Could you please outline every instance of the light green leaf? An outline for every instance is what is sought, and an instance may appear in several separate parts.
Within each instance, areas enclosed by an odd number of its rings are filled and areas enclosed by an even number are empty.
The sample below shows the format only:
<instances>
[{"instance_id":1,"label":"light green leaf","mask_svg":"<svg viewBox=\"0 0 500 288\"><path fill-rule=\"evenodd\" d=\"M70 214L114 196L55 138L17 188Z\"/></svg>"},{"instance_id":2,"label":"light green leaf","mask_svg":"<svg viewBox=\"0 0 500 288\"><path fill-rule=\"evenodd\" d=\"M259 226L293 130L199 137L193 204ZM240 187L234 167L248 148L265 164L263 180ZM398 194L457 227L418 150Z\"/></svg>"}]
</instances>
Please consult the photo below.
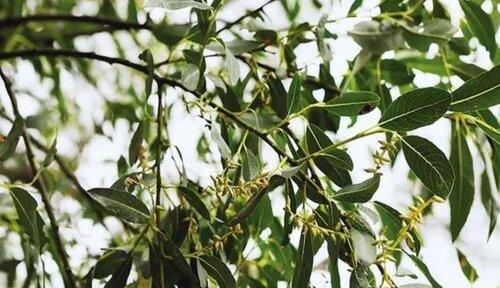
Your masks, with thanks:
<instances>
[{"instance_id":1,"label":"light green leaf","mask_svg":"<svg viewBox=\"0 0 500 288\"><path fill-rule=\"evenodd\" d=\"M150 217L148 209L144 203L128 192L109 188L94 188L87 191L88 194L95 200L103 206L106 211L115 216L134 223L147 223Z\"/></svg>"},{"instance_id":2,"label":"light green leaf","mask_svg":"<svg viewBox=\"0 0 500 288\"><path fill-rule=\"evenodd\" d=\"M212 140L216 143L219 149L221 156L225 159L226 159L230 158L232 153L229 147L223 138L220 131L215 122L216 121L213 121L210 129L211 133Z\"/></svg>"},{"instance_id":3,"label":"light green leaf","mask_svg":"<svg viewBox=\"0 0 500 288\"><path fill-rule=\"evenodd\" d=\"M426 23L422 26L418 26L412 27L407 25L403 22L400 22L401 26L406 30L404 34L409 46L413 47L423 52L427 52L430 44L435 43L441 46L450 41L450 40L453 35L457 30L451 23L448 19L432 19Z\"/></svg>"},{"instance_id":4,"label":"light green leaf","mask_svg":"<svg viewBox=\"0 0 500 288\"><path fill-rule=\"evenodd\" d=\"M308 287L312 270L314 255L313 248L312 237L311 233L307 230L302 230L301 237L297 253L291 288L297 288Z\"/></svg>"},{"instance_id":5,"label":"light green leaf","mask_svg":"<svg viewBox=\"0 0 500 288\"><path fill-rule=\"evenodd\" d=\"M480 119L475 119L474 121L475 125L481 129L486 135L498 144L500 145L500 129L492 126Z\"/></svg>"},{"instance_id":6,"label":"light green leaf","mask_svg":"<svg viewBox=\"0 0 500 288\"><path fill-rule=\"evenodd\" d=\"M475 269L469 262L466 256L458 249L456 249L458 256L459 263L464 274L469 281L469 282L473 283L478 279L478 275L476 270Z\"/></svg>"},{"instance_id":7,"label":"light green leaf","mask_svg":"<svg viewBox=\"0 0 500 288\"><path fill-rule=\"evenodd\" d=\"M394 26L388 23L382 23L374 21L361 22L355 25L352 30L349 31L349 35L353 38L356 43L362 47L362 49L375 54L381 54L386 51L399 47L403 43L402 30L398 27Z\"/></svg>"},{"instance_id":8,"label":"light green leaf","mask_svg":"<svg viewBox=\"0 0 500 288\"><path fill-rule=\"evenodd\" d=\"M215 279L218 284L220 288L236 288L236 282L231 272L227 267L222 261L221 259L213 256L207 255L203 255L198 258L200 261L201 266L205 269L210 276Z\"/></svg>"},{"instance_id":9,"label":"light green leaf","mask_svg":"<svg viewBox=\"0 0 500 288\"><path fill-rule=\"evenodd\" d=\"M197 89L200 77L200 72L198 68L195 64L189 63L181 70L181 83L188 89L192 91L196 90Z\"/></svg>"},{"instance_id":10,"label":"light green leaf","mask_svg":"<svg viewBox=\"0 0 500 288\"><path fill-rule=\"evenodd\" d=\"M143 143L145 131L144 123L142 120L137 127L132 137L129 147L128 156L130 165L134 165L138 158L139 153Z\"/></svg>"},{"instance_id":11,"label":"light green leaf","mask_svg":"<svg viewBox=\"0 0 500 288\"><path fill-rule=\"evenodd\" d=\"M341 116L356 116L362 113L365 107L369 106L371 107L376 106L380 99L378 95L374 93L370 92L361 91L359 92L349 92L343 93L340 97L336 97L321 106L323 108L329 112Z\"/></svg>"},{"instance_id":12,"label":"light green leaf","mask_svg":"<svg viewBox=\"0 0 500 288\"><path fill-rule=\"evenodd\" d=\"M24 126L24 121L22 117L17 117L13 123L12 127L4 141L0 141L0 162L7 160L15 151L16 147L23 132Z\"/></svg>"},{"instance_id":13,"label":"light green leaf","mask_svg":"<svg viewBox=\"0 0 500 288\"><path fill-rule=\"evenodd\" d=\"M207 10L211 8L207 3L190 0L147 0L145 4L144 5L145 8L162 8L170 10L177 10L187 8L193 8L203 10Z\"/></svg>"},{"instance_id":14,"label":"light green leaf","mask_svg":"<svg viewBox=\"0 0 500 288\"><path fill-rule=\"evenodd\" d=\"M333 197L337 201L353 203L363 203L369 201L377 190L380 182L380 174L377 174L372 177L360 183L351 185L344 187L337 192Z\"/></svg>"},{"instance_id":15,"label":"light green leaf","mask_svg":"<svg viewBox=\"0 0 500 288\"><path fill-rule=\"evenodd\" d=\"M225 65L228 72L230 83L233 86L237 85L238 81L240 78L240 67L238 61L234 56L229 49L226 48Z\"/></svg>"},{"instance_id":16,"label":"light green leaf","mask_svg":"<svg viewBox=\"0 0 500 288\"><path fill-rule=\"evenodd\" d=\"M407 162L410 168L428 189L434 194L445 199L451 191L453 187L455 176L453 169L443 152L436 147L433 143L423 138L416 136L406 136L401 138L404 155Z\"/></svg>"},{"instance_id":17,"label":"light green leaf","mask_svg":"<svg viewBox=\"0 0 500 288\"><path fill-rule=\"evenodd\" d=\"M452 139L451 146L450 163L455 173L455 182L449 198L450 204L451 220L450 227L452 238L452 242L456 240L462 228L466 222L474 199L474 173L472 157L465 138L465 128L460 125L456 120L452 124Z\"/></svg>"},{"instance_id":18,"label":"light green leaf","mask_svg":"<svg viewBox=\"0 0 500 288\"><path fill-rule=\"evenodd\" d=\"M24 233L28 235L29 239L36 247L40 248L41 240L42 235L38 233L42 230L38 228L37 209L37 202L28 192L23 189L16 187L12 187L10 191L19 219L19 223Z\"/></svg>"},{"instance_id":19,"label":"light green leaf","mask_svg":"<svg viewBox=\"0 0 500 288\"><path fill-rule=\"evenodd\" d=\"M450 110L454 111L465 112L485 109L500 104L500 64L490 70L479 75L474 78L469 80L456 90L452 92L452 100Z\"/></svg>"},{"instance_id":20,"label":"light green leaf","mask_svg":"<svg viewBox=\"0 0 500 288\"><path fill-rule=\"evenodd\" d=\"M490 58L494 59L496 54L497 46L495 39L495 30L493 22L490 16L482 10L480 6L472 1L466 0L460 0L459 2L461 7L464 12L467 23L469 27L482 45L484 45L490 53Z\"/></svg>"},{"instance_id":21,"label":"light green leaf","mask_svg":"<svg viewBox=\"0 0 500 288\"><path fill-rule=\"evenodd\" d=\"M242 175L244 180L249 181L255 177L259 174L261 169L261 165L259 160L252 151L244 147L241 154L241 159Z\"/></svg>"},{"instance_id":22,"label":"light green leaf","mask_svg":"<svg viewBox=\"0 0 500 288\"><path fill-rule=\"evenodd\" d=\"M410 131L423 126L430 125L442 117L449 107L451 99L451 94L444 90L435 88L421 88L405 93L394 101L385 111L379 121L379 125L380 127L395 131Z\"/></svg>"}]
</instances>

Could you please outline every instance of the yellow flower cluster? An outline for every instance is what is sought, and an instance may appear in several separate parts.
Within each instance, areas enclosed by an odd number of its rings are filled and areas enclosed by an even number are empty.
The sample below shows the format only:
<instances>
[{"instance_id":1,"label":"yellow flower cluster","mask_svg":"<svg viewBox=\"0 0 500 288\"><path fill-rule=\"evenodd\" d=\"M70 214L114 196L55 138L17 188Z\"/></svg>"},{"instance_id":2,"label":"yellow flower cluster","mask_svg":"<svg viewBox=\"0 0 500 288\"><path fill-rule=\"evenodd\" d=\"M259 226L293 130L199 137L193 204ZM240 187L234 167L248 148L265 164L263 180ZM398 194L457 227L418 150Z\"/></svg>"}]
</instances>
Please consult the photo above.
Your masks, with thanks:
<instances>
[{"instance_id":1,"label":"yellow flower cluster","mask_svg":"<svg viewBox=\"0 0 500 288\"><path fill-rule=\"evenodd\" d=\"M208 191L215 193L219 196L223 196L229 193L231 195L234 197L238 197L243 195L247 196L251 196L255 191L259 191L265 188L269 185L269 173L263 173L258 175L250 181L245 181L242 179L240 179L237 185L231 185L229 178L224 174L212 177L213 181L213 185L207 188Z\"/></svg>"}]
</instances>

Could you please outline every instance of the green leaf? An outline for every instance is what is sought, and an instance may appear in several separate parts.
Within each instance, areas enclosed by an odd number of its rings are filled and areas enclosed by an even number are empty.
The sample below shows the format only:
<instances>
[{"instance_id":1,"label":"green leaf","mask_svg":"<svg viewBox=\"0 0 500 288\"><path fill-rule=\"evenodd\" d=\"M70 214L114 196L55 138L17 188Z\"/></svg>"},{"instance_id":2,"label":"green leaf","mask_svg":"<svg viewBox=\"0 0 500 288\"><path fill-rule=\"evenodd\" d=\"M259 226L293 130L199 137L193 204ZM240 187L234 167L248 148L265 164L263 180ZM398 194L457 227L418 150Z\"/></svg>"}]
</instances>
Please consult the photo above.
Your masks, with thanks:
<instances>
[{"instance_id":1,"label":"green leaf","mask_svg":"<svg viewBox=\"0 0 500 288\"><path fill-rule=\"evenodd\" d=\"M424 275L427 279L433 288L442 288L442 287L433 277L431 273L425 263L419 258L417 256L411 255L405 252L407 254L417 267Z\"/></svg>"},{"instance_id":2,"label":"green leaf","mask_svg":"<svg viewBox=\"0 0 500 288\"><path fill-rule=\"evenodd\" d=\"M245 219L253 212L257 205L266 193L271 190L283 184L285 179L277 175L271 177L269 181L269 186L254 193L252 195L247 201L242 209L232 218L226 223L230 226L233 226L239 223Z\"/></svg>"},{"instance_id":3,"label":"green leaf","mask_svg":"<svg viewBox=\"0 0 500 288\"><path fill-rule=\"evenodd\" d=\"M450 106L451 96L447 91L435 88L421 88L405 93L394 101L385 111L379 121L379 125L380 127L395 131L409 131L424 126L429 125L441 118Z\"/></svg>"},{"instance_id":4,"label":"green leaf","mask_svg":"<svg viewBox=\"0 0 500 288\"><path fill-rule=\"evenodd\" d=\"M225 159L226 159L230 158L232 153L231 150L222 136L220 130L217 126L215 122L214 120L211 125L211 130L210 128L212 140L216 143L219 149L221 156Z\"/></svg>"},{"instance_id":5,"label":"green leaf","mask_svg":"<svg viewBox=\"0 0 500 288\"><path fill-rule=\"evenodd\" d=\"M199 83L200 77L200 71L197 65L190 63L189 63L183 67L181 71L181 82L188 90L195 91L197 88Z\"/></svg>"},{"instance_id":6,"label":"green leaf","mask_svg":"<svg viewBox=\"0 0 500 288\"><path fill-rule=\"evenodd\" d=\"M416 136L406 136L402 138L402 145L405 158L409 166L414 173L431 192L439 197L446 198L451 191L452 190L455 177L453 169L443 152L436 147L433 143L423 138Z\"/></svg>"},{"instance_id":7,"label":"green leaf","mask_svg":"<svg viewBox=\"0 0 500 288\"><path fill-rule=\"evenodd\" d=\"M125 287L132 267L132 257L129 256L124 263L122 263L114 273L110 280L108 281L104 287L106 288Z\"/></svg>"},{"instance_id":8,"label":"green leaf","mask_svg":"<svg viewBox=\"0 0 500 288\"><path fill-rule=\"evenodd\" d=\"M210 276L215 279L218 284L220 288L236 288L236 282L231 272L228 268L222 261L221 259L210 255L203 255L199 257L200 263Z\"/></svg>"},{"instance_id":9,"label":"green leaf","mask_svg":"<svg viewBox=\"0 0 500 288\"><path fill-rule=\"evenodd\" d=\"M155 70L153 56L149 49L145 49L139 56L139 59L144 60L142 61L146 62L148 71L148 75L145 82L145 90L146 98L150 96L152 92L152 88L154 75L154 68Z\"/></svg>"},{"instance_id":10,"label":"green leaf","mask_svg":"<svg viewBox=\"0 0 500 288\"><path fill-rule=\"evenodd\" d=\"M301 80L300 75L296 73L297 74L294 74L292 82L289 88L289 90L287 94L287 108L288 112L287 115L289 115L298 111L300 106L301 86Z\"/></svg>"},{"instance_id":11,"label":"green leaf","mask_svg":"<svg viewBox=\"0 0 500 288\"><path fill-rule=\"evenodd\" d=\"M28 192L23 189L16 187L12 187L10 191L19 219L19 223L24 233L28 235L29 239L36 247L41 248L41 239L42 235L40 235L41 227L38 227L37 210L37 202Z\"/></svg>"},{"instance_id":12,"label":"green leaf","mask_svg":"<svg viewBox=\"0 0 500 288\"><path fill-rule=\"evenodd\" d=\"M451 146L450 163L455 173L455 182L449 198L450 204L451 220L450 227L452 238L452 242L456 240L462 228L466 222L474 199L474 173L472 157L465 138L466 137L464 128L455 120L452 124L452 139Z\"/></svg>"},{"instance_id":13,"label":"green leaf","mask_svg":"<svg viewBox=\"0 0 500 288\"><path fill-rule=\"evenodd\" d=\"M452 100L450 110L454 111L463 112L474 111L488 108L500 104L500 80L500 64L490 70L479 75L469 80L456 90L452 92Z\"/></svg>"},{"instance_id":14,"label":"green leaf","mask_svg":"<svg viewBox=\"0 0 500 288\"><path fill-rule=\"evenodd\" d=\"M321 106L327 111L334 114L341 116L356 116L363 113L363 112L367 106L371 108L375 107L380 100L379 96L377 94L370 92L361 91L359 92L347 92L342 94L341 97L336 97Z\"/></svg>"},{"instance_id":15,"label":"green leaf","mask_svg":"<svg viewBox=\"0 0 500 288\"><path fill-rule=\"evenodd\" d=\"M500 130L498 127L496 128L487 123L480 119L475 119L474 122L474 124L478 127L490 138L498 144L500 145Z\"/></svg>"},{"instance_id":16,"label":"green leaf","mask_svg":"<svg viewBox=\"0 0 500 288\"><path fill-rule=\"evenodd\" d=\"M456 249L458 256L459 263L464 274L469 281L469 282L473 283L478 279L478 275L476 270L475 269L469 262L466 256L458 249Z\"/></svg>"},{"instance_id":17,"label":"green leaf","mask_svg":"<svg viewBox=\"0 0 500 288\"><path fill-rule=\"evenodd\" d=\"M313 248L312 237L311 233L307 230L302 230L301 237L297 253L291 288L297 288L308 287L313 266L314 255Z\"/></svg>"},{"instance_id":18,"label":"green leaf","mask_svg":"<svg viewBox=\"0 0 500 288\"><path fill-rule=\"evenodd\" d=\"M87 192L92 198L103 206L106 211L115 216L134 223L147 223L150 217L148 209L145 204L129 193L125 191L108 188L94 188L87 191Z\"/></svg>"},{"instance_id":19,"label":"green leaf","mask_svg":"<svg viewBox=\"0 0 500 288\"><path fill-rule=\"evenodd\" d=\"M495 197L492 192L490 181L486 169L481 176L481 184L480 188L481 200L484 207L489 216L490 220L488 232L488 240L493 232L496 225L499 209L498 205L496 202Z\"/></svg>"},{"instance_id":20,"label":"green leaf","mask_svg":"<svg viewBox=\"0 0 500 288\"><path fill-rule=\"evenodd\" d=\"M267 84L269 88L272 109L277 113L277 116L283 119L287 116L287 93L281 81L272 75L268 80Z\"/></svg>"},{"instance_id":21,"label":"green leaf","mask_svg":"<svg viewBox=\"0 0 500 288\"><path fill-rule=\"evenodd\" d=\"M147 0L145 4L144 5L145 8L162 8L170 10L177 10L187 8L193 8L203 10L207 10L211 8L207 3L190 0Z\"/></svg>"},{"instance_id":22,"label":"green leaf","mask_svg":"<svg viewBox=\"0 0 500 288\"><path fill-rule=\"evenodd\" d=\"M404 22L400 22L405 30L404 34L409 46L417 49L423 52L427 52L430 44L435 43L441 46L450 41L451 38L457 29L453 27L450 21L446 19L432 19L426 23L422 26L417 26L413 27L407 26Z\"/></svg>"},{"instance_id":23,"label":"green leaf","mask_svg":"<svg viewBox=\"0 0 500 288\"><path fill-rule=\"evenodd\" d=\"M472 1L466 0L460 0L459 2L461 7L464 12L467 23L470 28L481 44L485 46L490 53L490 58L493 59L495 58L497 46L495 39L495 30L493 22L490 16L482 10L480 6Z\"/></svg>"},{"instance_id":24,"label":"green leaf","mask_svg":"<svg viewBox=\"0 0 500 288\"><path fill-rule=\"evenodd\" d=\"M225 65L228 72L230 83L233 86L237 85L238 82L240 78L240 67L238 61L234 56L229 49L226 48L225 53Z\"/></svg>"},{"instance_id":25,"label":"green leaf","mask_svg":"<svg viewBox=\"0 0 500 288\"><path fill-rule=\"evenodd\" d=\"M333 197L337 201L353 203L363 203L369 201L377 190L379 186L380 180L380 174L377 174L372 177L360 183L351 185L344 187L337 192Z\"/></svg>"},{"instance_id":26,"label":"green leaf","mask_svg":"<svg viewBox=\"0 0 500 288\"><path fill-rule=\"evenodd\" d=\"M353 163L349 155L345 151L338 149L328 149L328 150L320 154L313 159L323 173L327 173L323 170L329 165L334 166L340 169L351 170L353 169ZM333 145L332 141L328 137L319 127L313 124L310 124L307 129L306 134L306 139L307 151L311 154L319 151ZM329 163L327 165L317 164L322 162L321 161Z\"/></svg>"},{"instance_id":27,"label":"green leaf","mask_svg":"<svg viewBox=\"0 0 500 288\"><path fill-rule=\"evenodd\" d=\"M123 264L127 262L129 257L128 253L122 250L110 250L103 254L95 264L93 277L97 279L101 279L105 278L110 275L114 274Z\"/></svg>"},{"instance_id":28,"label":"green leaf","mask_svg":"<svg viewBox=\"0 0 500 288\"><path fill-rule=\"evenodd\" d=\"M142 120L137 127L133 135L130 143L129 148L128 154L129 162L131 166L135 164L138 158L138 155L142 146L142 143L144 139L145 131L144 123Z\"/></svg>"},{"instance_id":29,"label":"green leaf","mask_svg":"<svg viewBox=\"0 0 500 288\"><path fill-rule=\"evenodd\" d=\"M7 160L15 151L16 147L23 132L24 126L24 121L22 117L18 116L13 123L12 127L5 140L0 142L0 162Z\"/></svg>"},{"instance_id":30,"label":"green leaf","mask_svg":"<svg viewBox=\"0 0 500 288\"><path fill-rule=\"evenodd\" d=\"M349 34L357 44L361 46L363 50L376 54L381 54L386 51L399 47L403 42L402 31L400 28L387 23L382 23L374 21L364 21L366 22L361 22L355 25Z\"/></svg>"},{"instance_id":31,"label":"green leaf","mask_svg":"<svg viewBox=\"0 0 500 288\"><path fill-rule=\"evenodd\" d=\"M259 160L252 151L244 147L244 148L241 153L241 158L242 175L244 180L248 181L252 179L257 176L260 172L261 168L261 165Z\"/></svg>"},{"instance_id":32,"label":"green leaf","mask_svg":"<svg viewBox=\"0 0 500 288\"><path fill-rule=\"evenodd\" d=\"M201 216L208 220L210 220L210 213L209 211L201 199L199 195L200 194L196 192L196 186L194 183L190 182L187 187L179 187L179 191L184 198L188 201L191 206L196 209Z\"/></svg>"}]
</instances>

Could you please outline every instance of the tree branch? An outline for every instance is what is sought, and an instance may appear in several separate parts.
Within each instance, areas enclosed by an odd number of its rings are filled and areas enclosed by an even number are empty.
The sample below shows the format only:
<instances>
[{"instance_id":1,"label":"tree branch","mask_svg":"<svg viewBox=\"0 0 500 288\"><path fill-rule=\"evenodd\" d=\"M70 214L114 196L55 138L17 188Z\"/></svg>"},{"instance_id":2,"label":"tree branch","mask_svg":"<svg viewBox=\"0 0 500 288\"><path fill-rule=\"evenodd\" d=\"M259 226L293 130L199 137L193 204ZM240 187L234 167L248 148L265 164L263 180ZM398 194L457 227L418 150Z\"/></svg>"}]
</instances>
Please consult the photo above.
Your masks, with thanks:
<instances>
[{"instance_id":1,"label":"tree branch","mask_svg":"<svg viewBox=\"0 0 500 288\"><path fill-rule=\"evenodd\" d=\"M134 29L138 30L143 29L150 30L152 27L147 23L142 24L133 22L128 22L118 19L103 18L96 16L78 16L62 14L55 15L51 14L38 14L34 15L30 15L22 17L8 18L0 20L0 27L5 28L10 27L14 27L26 24L32 22L63 22L82 23L97 24L106 26L111 27L117 30L125 30Z\"/></svg>"},{"instance_id":2,"label":"tree branch","mask_svg":"<svg viewBox=\"0 0 500 288\"><path fill-rule=\"evenodd\" d=\"M50 199L42 176L36 180L36 181L44 206L49 218L53 238L55 243L55 247L61 259L64 272L70 288L77 288L77 284L76 279L70 267L68 256L65 250L63 242L59 232L59 227L52 207L50 203ZM38 170L35 159L29 136L24 126L23 128L22 134L26 148L26 153L29 165L32 171L33 176L38 174ZM0 67L0 75L3 81L9 98L13 108L14 113L17 117L21 117L18 107L17 101L12 90L10 81Z\"/></svg>"},{"instance_id":3,"label":"tree branch","mask_svg":"<svg viewBox=\"0 0 500 288\"><path fill-rule=\"evenodd\" d=\"M215 32L218 34L225 30L227 30L231 28L235 25L236 25L246 18L249 17L250 17L259 13L262 12L265 7L273 2L277 1L275 0L269 0L256 9L251 11L246 14L243 15L234 21L226 24L225 26Z\"/></svg>"}]
</instances>

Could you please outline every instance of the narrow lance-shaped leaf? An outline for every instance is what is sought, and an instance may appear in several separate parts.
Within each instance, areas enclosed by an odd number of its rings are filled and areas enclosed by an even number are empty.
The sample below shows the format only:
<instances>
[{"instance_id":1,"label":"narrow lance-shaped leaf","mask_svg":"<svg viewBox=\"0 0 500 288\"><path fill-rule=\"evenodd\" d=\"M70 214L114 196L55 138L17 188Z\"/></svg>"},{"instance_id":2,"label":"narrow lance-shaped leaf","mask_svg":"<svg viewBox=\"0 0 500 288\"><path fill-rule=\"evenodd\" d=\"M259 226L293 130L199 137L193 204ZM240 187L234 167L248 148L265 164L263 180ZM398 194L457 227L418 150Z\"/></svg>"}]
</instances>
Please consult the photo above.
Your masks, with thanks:
<instances>
[{"instance_id":1,"label":"narrow lance-shaped leaf","mask_svg":"<svg viewBox=\"0 0 500 288\"><path fill-rule=\"evenodd\" d=\"M376 54L381 54L386 51L396 48L403 43L402 31L399 27L386 23L381 23L374 21L367 21L356 24L349 32L349 34L357 44L361 46L363 50Z\"/></svg>"},{"instance_id":2,"label":"narrow lance-shaped leaf","mask_svg":"<svg viewBox=\"0 0 500 288\"><path fill-rule=\"evenodd\" d=\"M479 277L476 270L475 269L469 262L466 256L458 249L455 250L457 250L458 258L461 269L465 276L471 283L475 282L478 278Z\"/></svg>"},{"instance_id":3,"label":"narrow lance-shaped leaf","mask_svg":"<svg viewBox=\"0 0 500 288\"><path fill-rule=\"evenodd\" d=\"M380 100L379 96L375 93L362 91L363 92L349 92L343 93L341 97L336 97L321 106L325 108L328 112L342 116L356 116L363 113L368 106L370 109L375 107Z\"/></svg>"},{"instance_id":4,"label":"narrow lance-shaped leaf","mask_svg":"<svg viewBox=\"0 0 500 288\"><path fill-rule=\"evenodd\" d=\"M405 158L408 164L411 169L428 189L434 194L445 199L452 190L455 177L453 169L443 152L436 147L432 142L418 136L406 136L402 138L402 145Z\"/></svg>"},{"instance_id":5,"label":"narrow lance-shaped leaf","mask_svg":"<svg viewBox=\"0 0 500 288\"><path fill-rule=\"evenodd\" d=\"M12 187L10 191L19 219L19 223L22 229L28 236L30 241L38 247L40 247L40 237L39 232L40 230L37 223L37 202L28 192L23 189L16 187Z\"/></svg>"},{"instance_id":6,"label":"narrow lance-shaped leaf","mask_svg":"<svg viewBox=\"0 0 500 288\"><path fill-rule=\"evenodd\" d=\"M498 127L494 127L480 119L475 119L474 121L475 125L481 129L485 134L499 145L500 145L500 130Z\"/></svg>"},{"instance_id":7,"label":"narrow lance-shaped leaf","mask_svg":"<svg viewBox=\"0 0 500 288\"><path fill-rule=\"evenodd\" d=\"M13 123L12 127L6 138L2 141L0 141L0 162L7 160L14 152L21 136L24 128L24 121L22 117L17 117Z\"/></svg>"},{"instance_id":8,"label":"narrow lance-shaped leaf","mask_svg":"<svg viewBox=\"0 0 500 288\"><path fill-rule=\"evenodd\" d=\"M422 26L411 27L406 25L404 22L401 22L401 26L405 29L404 34L409 46L413 47L423 52L427 52L430 44L435 43L439 45L443 45L447 43L451 38L457 29L453 27L450 21L446 19L432 19L426 23Z\"/></svg>"},{"instance_id":9,"label":"narrow lance-shaped leaf","mask_svg":"<svg viewBox=\"0 0 500 288\"><path fill-rule=\"evenodd\" d=\"M204 255L199 257L200 263L210 276L215 279L218 284L220 288L236 288L236 282L231 272L228 268L222 261L221 259L213 256L208 255Z\"/></svg>"},{"instance_id":10,"label":"narrow lance-shaped leaf","mask_svg":"<svg viewBox=\"0 0 500 288\"><path fill-rule=\"evenodd\" d=\"M490 53L490 58L494 59L496 55L497 45L495 39L495 30L493 22L490 16L482 10L480 6L476 3L472 1L468 0L460 0L459 2L461 7L464 12L467 23L474 34L477 37L481 44L485 46Z\"/></svg>"},{"instance_id":11,"label":"narrow lance-shaped leaf","mask_svg":"<svg viewBox=\"0 0 500 288\"><path fill-rule=\"evenodd\" d=\"M433 288L442 288L442 287L434 278L432 274L429 270L427 266L421 259L416 256L406 253L414 263L417 267L424 275L427 279Z\"/></svg>"},{"instance_id":12,"label":"narrow lance-shaped leaf","mask_svg":"<svg viewBox=\"0 0 500 288\"><path fill-rule=\"evenodd\" d=\"M296 258L294 272L291 287L296 288L308 287L312 270L314 256L312 240L312 234L307 230L303 230L302 233Z\"/></svg>"},{"instance_id":13,"label":"narrow lance-shaped leaf","mask_svg":"<svg viewBox=\"0 0 500 288\"><path fill-rule=\"evenodd\" d=\"M328 147L334 144L332 142L328 137L318 126L311 124L307 127L306 135L306 139L307 151L312 154ZM321 158L325 160L330 165L332 165L341 169L349 170L353 170L353 163L349 155L345 151L338 149L330 149L326 151L319 156L314 157L315 162ZM321 170L326 174L326 172L322 169L324 165L316 163Z\"/></svg>"},{"instance_id":14,"label":"narrow lance-shaped leaf","mask_svg":"<svg viewBox=\"0 0 500 288\"><path fill-rule=\"evenodd\" d=\"M423 126L429 125L441 118L444 113L448 110L451 100L451 95L447 91L431 87L418 89L405 93L394 101L385 111L379 121L379 125L380 127L395 131L410 131Z\"/></svg>"},{"instance_id":15,"label":"narrow lance-shaped leaf","mask_svg":"<svg viewBox=\"0 0 500 288\"><path fill-rule=\"evenodd\" d=\"M351 185L344 187L337 192L333 197L337 201L353 203L363 203L369 201L377 190L380 182L380 174L377 174L372 177L360 183Z\"/></svg>"},{"instance_id":16,"label":"narrow lance-shaped leaf","mask_svg":"<svg viewBox=\"0 0 500 288\"><path fill-rule=\"evenodd\" d=\"M229 49L226 48L225 53L226 53L225 60L225 65L229 75L228 74L231 86L235 86L240 78L240 67L238 61L234 56Z\"/></svg>"},{"instance_id":17,"label":"narrow lance-shaped leaf","mask_svg":"<svg viewBox=\"0 0 500 288\"><path fill-rule=\"evenodd\" d=\"M247 201L242 209L232 218L226 223L230 226L233 226L239 223L248 217L253 211L264 195L269 191L283 184L285 179L277 175L271 177L269 181L269 186L254 193L252 195Z\"/></svg>"},{"instance_id":18,"label":"narrow lance-shaped leaf","mask_svg":"<svg viewBox=\"0 0 500 288\"><path fill-rule=\"evenodd\" d=\"M465 112L485 109L500 104L500 64L490 70L481 74L469 80L456 90L452 92L452 100L450 110L461 112Z\"/></svg>"},{"instance_id":19,"label":"narrow lance-shaped leaf","mask_svg":"<svg viewBox=\"0 0 500 288\"><path fill-rule=\"evenodd\" d=\"M142 143L144 139L145 130L144 123L142 120L137 127L132 137L129 147L129 156L128 154L130 166L131 165L133 165L137 161L140 150L142 146Z\"/></svg>"},{"instance_id":20,"label":"narrow lance-shaped leaf","mask_svg":"<svg viewBox=\"0 0 500 288\"><path fill-rule=\"evenodd\" d=\"M210 220L210 213L206 206L205 205L196 191L196 185L193 183L188 183L188 187L179 187L179 191L184 198L188 201L190 205L194 207L198 213L205 218L205 219Z\"/></svg>"},{"instance_id":21,"label":"narrow lance-shaped leaf","mask_svg":"<svg viewBox=\"0 0 500 288\"><path fill-rule=\"evenodd\" d=\"M281 81L273 75L268 79L267 83L269 90L271 101L271 105L272 109L276 112L277 116L283 119L287 116L287 93Z\"/></svg>"},{"instance_id":22,"label":"narrow lance-shaped leaf","mask_svg":"<svg viewBox=\"0 0 500 288\"><path fill-rule=\"evenodd\" d=\"M112 250L103 254L96 263L94 269L93 278L100 279L105 278L110 275L114 273L127 261L129 256L127 252L123 250Z\"/></svg>"},{"instance_id":23,"label":"narrow lance-shaped leaf","mask_svg":"<svg viewBox=\"0 0 500 288\"><path fill-rule=\"evenodd\" d=\"M106 288L125 287L132 268L132 257L128 256L125 262L121 264L120 265L111 278L106 284L104 287Z\"/></svg>"},{"instance_id":24,"label":"narrow lance-shaped leaf","mask_svg":"<svg viewBox=\"0 0 500 288\"><path fill-rule=\"evenodd\" d=\"M115 216L134 223L147 223L150 217L148 209L144 203L128 192L109 188L94 188L87 191L87 192L92 198L103 206L106 211Z\"/></svg>"},{"instance_id":25,"label":"narrow lance-shaped leaf","mask_svg":"<svg viewBox=\"0 0 500 288\"><path fill-rule=\"evenodd\" d=\"M299 74L294 74L293 79L288 92L287 97L287 103L288 115L297 112L300 106L301 86L301 79Z\"/></svg>"},{"instance_id":26,"label":"narrow lance-shaped leaf","mask_svg":"<svg viewBox=\"0 0 500 288\"><path fill-rule=\"evenodd\" d=\"M450 196L450 205L451 219L450 228L453 242L457 238L468 217L474 198L474 174L472 157L465 138L464 128L455 120L452 125L452 138L450 159L450 163L455 173L455 181Z\"/></svg>"}]
</instances>

